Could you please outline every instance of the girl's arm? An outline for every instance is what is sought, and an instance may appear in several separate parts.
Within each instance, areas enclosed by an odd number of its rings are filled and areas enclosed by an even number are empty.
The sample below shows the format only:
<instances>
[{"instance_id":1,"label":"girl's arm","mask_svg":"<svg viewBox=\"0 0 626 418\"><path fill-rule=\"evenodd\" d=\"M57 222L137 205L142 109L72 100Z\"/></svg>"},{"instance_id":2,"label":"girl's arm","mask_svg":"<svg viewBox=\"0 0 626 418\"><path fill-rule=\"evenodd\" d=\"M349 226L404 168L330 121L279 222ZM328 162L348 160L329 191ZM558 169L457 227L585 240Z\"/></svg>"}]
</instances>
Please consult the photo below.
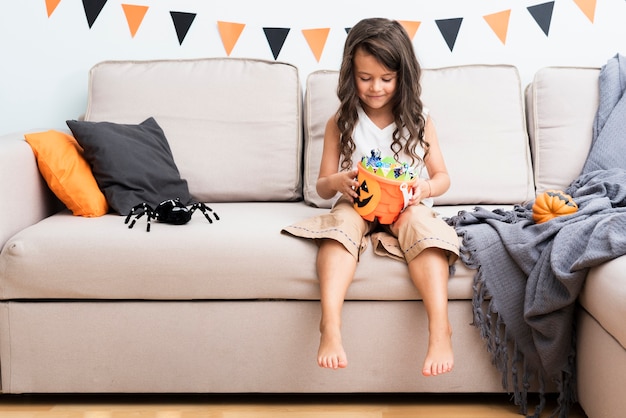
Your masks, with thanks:
<instances>
[{"instance_id":1,"label":"girl's arm","mask_svg":"<svg viewBox=\"0 0 626 418\"><path fill-rule=\"evenodd\" d=\"M430 117L426 120L424 136L426 140L430 145L428 156L426 158L425 163L430 179L426 181L422 180L418 181L414 189L414 203L418 203L423 199L430 197L435 197L443 194L450 188L450 179L440 147L435 127Z\"/></svg>"},{"instance_id":2,"label":"girl's arm","mask_svg":"<svg viewBox=\"0 0 626 418\"><path fill-rule=\"evenodd\" d=\"M324 137L324 143L319 175L316 185L317 194L324 199L331 199L339 192L353 198L357 197L355 190L358 186L356 179L359 170L343 171L339 173L340 153L340 131L338 127L334 116L327 121Z\"/></svg>"}]
</instances>

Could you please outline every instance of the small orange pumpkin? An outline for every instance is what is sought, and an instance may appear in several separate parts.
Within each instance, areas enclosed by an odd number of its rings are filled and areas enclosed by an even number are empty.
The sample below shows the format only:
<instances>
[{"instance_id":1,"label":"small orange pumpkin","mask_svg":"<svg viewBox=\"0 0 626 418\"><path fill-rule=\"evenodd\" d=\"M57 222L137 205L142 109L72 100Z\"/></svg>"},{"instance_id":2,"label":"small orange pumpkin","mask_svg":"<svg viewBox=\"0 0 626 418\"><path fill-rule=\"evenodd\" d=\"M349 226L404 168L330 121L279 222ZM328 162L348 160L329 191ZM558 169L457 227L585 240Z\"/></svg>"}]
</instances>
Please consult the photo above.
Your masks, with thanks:
<instances>
[{"instance_id":1,"label":"small orange pumpkin","mask_svg":"<svg viewBox=\"0 0 626 418\"><path fill-rule=\"evenodd\" d=\"M548 190L537 196L532 207L533 213L533 218L536 223L541 223L546 222L556 217L573 214L578 210L578 206L571 196L559 190Z\"/></svg>"}]
</instances>

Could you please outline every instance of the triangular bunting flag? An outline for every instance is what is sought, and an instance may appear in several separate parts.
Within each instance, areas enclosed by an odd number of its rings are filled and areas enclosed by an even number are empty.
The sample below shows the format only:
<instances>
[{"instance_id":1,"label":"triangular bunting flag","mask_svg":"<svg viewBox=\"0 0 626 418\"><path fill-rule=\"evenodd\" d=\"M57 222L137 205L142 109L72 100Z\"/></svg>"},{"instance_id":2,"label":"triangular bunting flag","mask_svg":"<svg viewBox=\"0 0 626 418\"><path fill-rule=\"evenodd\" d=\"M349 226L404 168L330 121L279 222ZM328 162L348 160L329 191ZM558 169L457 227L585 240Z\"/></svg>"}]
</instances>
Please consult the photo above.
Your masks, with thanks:
<instances>
[{"instance_id":1,"label":"triangular bunting flag","mask_svg":"<svg viewBox=\"0 0 626 418\"><path fill-rule=\"evenodd\" d=\"M547 37L549 32L551 21L554 4L554 1L549 2L533 6L529 6L527 9L540 27Z\"/></svg>"},{"instance_id":2,"label":"triangular bunting flag","mask_svg":"<svg viewBox=\"0 0 626 418\"><path fill-rule=\"evenodd\" d=\"M223 45L225 49L227 56L230 56L231 52L238 40L246 24L218 21L217 23L219 32L222 40Z\"/></svg>"},{"instance_id":3,"label":"triangular bunting flag","mask_svg":"<svg viewBox=\"0 0 626 418\"><path fill-rule=\"evenodd\" d=\"M597 0L574 0L574 1L581 10L587 17L592 23L594 22L595 12Z\"/></svg>"},{"instance_id":4,"label":"triangular bunting flag","mask_svg":"<svg viewBox=\"0 0 626 418\"><path fill-rule=\"evenodd\" d=\"M318 29L303 29L302 32L307 41L318 63L319 62L330 30L330 28L322 28Z\"/></svg>"},{"instance_id":5,"label":"triangular bunting flag","mask_svg":"<svg viewBox=\"0 0 626 418\"><path fill-rule=\"evenodd\" d=\"M46 5L47 13L48 17L50 17L60 2L62 0L46 0Z\"/></svg>"},{"instance_id":6,"label":"triangular bunting flag","mask_svg":"<svg viewBox=\"0 0 626 418\"><path fill-rule=\"evenodd\" d=\"M451 51L453 50L463 19L464 18L453 18L449 19L443 19L435 21L450 50Z\"/></svg>"},{"instance_id":7,"label":"triangular bunting flag","mask_svg":"<svg viewBox=\"0 0 626 418\"><path fill-rule=\"evenodd\" d=\"M82 0L89 28L91 28L108 0Z\"/></svg>"},{"instance_id":8,"label":"triangular bunting flag","mask_svg":"<svg viewBox=\"0 0 626 418\"><path fill-rule=\"evenodd\" d=\"M180 45L182 44L196 16L195 13L182 12L170 11L170 14L172 18Z\"/></svg>"},{"instance_id":9,"label":"triangular bunting flag","mask_svg":"<svg viewBox=\"0 0 626 418\"><path fill-rule=\"evenodd\" d=\"M276 60L282 48L290 30L289 28L263 28L265 35L270 47L275 60Z\"/></svg>"},{"instance_id":10,"label":"triangular bunting flag","mask_svg":"<svg viewBox=\"0 0 626 418\"><path fill-rule=\"evenodd\" d=\"M344 27L346 34L348 34L351 29L351 27L346 27L345 29Z\"/></svg>"},{"instance_id":11,"label":"triangular bunting flag","mask_svg":"<svg viewBox=\"0 0 626 418\"><path fill-rule=\"evenodd\" d=\"M494 32L498 37L501 40L502 44L506 44L506 39L511 11L510 9L504 11L484 16L484 18Z\"/></svg>"},{"instance_id":12,"label":"triangular bunting flag","mask_svg":"<svg viewBox=\"0 0 626 418\"><path fill-rule=\"evenodd\" d=\"M142 22L145 15L149 7L147 6L134 5L126 4L121 5L126 16L127 21L131 35L133 39L137 31Z\"/></svg>"},{"instance_id":13,"label":"triangular bunting flag","mask_svg":"<svg viewBox=\"0 0 626 418\"><path fill-rule=\"evenodd\" d=\"M421 23L422 22L416 21L409 21L399 20L398 22L402 25L407 32L411 40L412 39L413 39Z\"/></svg>"}]
</instances>

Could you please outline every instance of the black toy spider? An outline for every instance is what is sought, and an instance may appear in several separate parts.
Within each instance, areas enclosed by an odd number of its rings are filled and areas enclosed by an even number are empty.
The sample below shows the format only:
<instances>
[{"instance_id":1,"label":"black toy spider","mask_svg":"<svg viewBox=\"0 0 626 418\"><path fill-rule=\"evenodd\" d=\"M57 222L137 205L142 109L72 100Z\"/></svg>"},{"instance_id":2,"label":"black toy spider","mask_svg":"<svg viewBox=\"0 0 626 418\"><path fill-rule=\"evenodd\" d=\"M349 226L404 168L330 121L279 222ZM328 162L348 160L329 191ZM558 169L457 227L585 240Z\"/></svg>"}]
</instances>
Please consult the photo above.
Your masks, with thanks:
<instances>
[{"instance_id":1,"label":"black toy spider","mask_svg":"<svg viewBox=\"0 0 626 418\"><path fill-rule=\"evenodd\" d=\"M199 208L210 223L214 223L209 214L213 213L216 221L220 219L217 213L203 203L195 203L189 207L180 202L179 198L162 201L154 210L151 206L144 202L133 207L129 212L125 220L125 224L128 224L132 216L136 216L127 228L132 228L135 224L143 215L147 215L147 232L150 232L151 224L151 220L154 219L159 222L177 225L181 225L189 222L194 212Z\"/></svg>"}]
</instances>

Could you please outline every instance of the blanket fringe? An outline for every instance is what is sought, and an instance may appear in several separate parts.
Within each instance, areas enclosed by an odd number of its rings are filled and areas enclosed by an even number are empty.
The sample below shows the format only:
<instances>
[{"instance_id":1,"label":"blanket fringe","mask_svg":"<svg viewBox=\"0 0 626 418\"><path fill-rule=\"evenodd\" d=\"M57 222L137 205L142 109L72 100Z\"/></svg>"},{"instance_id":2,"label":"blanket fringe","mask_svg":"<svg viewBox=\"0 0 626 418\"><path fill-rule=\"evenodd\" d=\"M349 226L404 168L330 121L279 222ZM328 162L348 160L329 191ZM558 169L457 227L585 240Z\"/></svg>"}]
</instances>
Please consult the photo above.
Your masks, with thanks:
<instances>
[{"instance_id":1,"label":"blanket fringe","mask_svg":"<svg viewBox=\"0 0 626 418\"><path fill-rule=\"evenodd\" d=\"M465 234L460 234L462 241L461 261L470 268L476 270L473 283L473 325L479 330L481 338L485 341L487 349L491 356L492 363L501 374L502 378L502 387L508 391L512 391L513 403L520 408L520 414L527 417L539 418L546 405L545 388L545 378L540 371L532 370L519 347L508 338L505 323L499 314L487 287L478 260L472 255L475 251L475 243ZM565 418L569 415L570 407L576 400L576 384L573 378L575 372L559 379L556 383L559 391L558 404L551 417ZM528 411L528 395L533 381L537 382L539 399L531 416ZM575 367L575 352L572 352L569 358L570 367ZM508 352L512 348L512 356Z\"/></svg>"},{"instance_id":2,"label":"blanket fringe","mask_svg":"<svg viewBox=\"0 0 626 418\"><path fill-rule=\"evenodd\" d=\"M545 407L545 386L543 377L539 374L533 372L527 363L525 357L516 344L512 344L507 335L505 323L495 309L492 300L487 301L487 292L481 281L480 269L476 275L474 306L474 325L478 328L492 358L492 363L501 374L503 388L508 391L512 391L513 403L520 408L520 414L530 417L539 418ZM533 415L528 415L528 397L531 386L531 382L536 379L539 387L539 403L535 406ZM512 349L512 355L508 351Z\"/></svg>"}]
</instances>

